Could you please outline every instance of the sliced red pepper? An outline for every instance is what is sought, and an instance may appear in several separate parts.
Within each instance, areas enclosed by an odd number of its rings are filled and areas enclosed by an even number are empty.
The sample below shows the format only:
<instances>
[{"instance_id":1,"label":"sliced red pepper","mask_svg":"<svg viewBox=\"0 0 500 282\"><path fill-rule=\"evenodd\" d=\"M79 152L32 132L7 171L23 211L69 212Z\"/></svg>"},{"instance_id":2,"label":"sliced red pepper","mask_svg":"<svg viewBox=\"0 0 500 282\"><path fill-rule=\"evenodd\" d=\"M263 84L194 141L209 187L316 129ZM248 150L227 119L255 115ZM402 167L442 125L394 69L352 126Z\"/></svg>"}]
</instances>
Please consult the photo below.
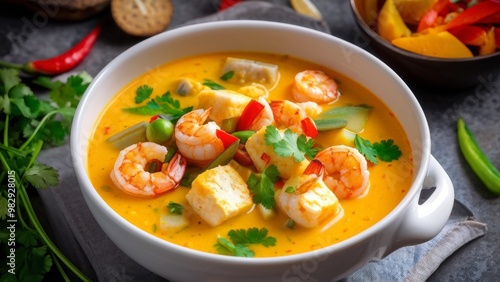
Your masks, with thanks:
<instances>
[{"instance_id":1,"label":"sliced red pepper","mask_svg":"<svg viewBox=\"0 0 500 282\"><path fill-rule=\"evenodd\" d=\"M216 131L216 135L222 142L225 150L229 145L230 145L235 142L239 140L240 139L222 130L218 129Z\"/></svg>"},{"instance_id":2,"label":"sliced red pepper","mask_svg":"<svg viewBox=\"0 0 500 282\"><path fill-rule=\"evenodd\" d=\"M500 13L495 13L497 14L494 14L484 18L477 23L479 24L500 24Z\"/></svg>"},{"instance_id":3,"label":"sliced red pepper","mask_svg":"<svg viewBox=\"0 0 500 282\"><path fill-rule=\"evenodd\" d=\"M219 5L219 11L222 11L235 5L243 1L241 0L221 0L220 4Z\"/></svg>"},{"instance_id":4,"label":"sliced red pepper","mask_svg":"<svg viewBox=\"0 0 500 282\"><path fill-rule=\"evenodd\" d=\"M425 29L432 27L436 25L439 17L443 12L450 4L449 0L439 0L428 10L427 10L421 18L417 28L417 32L419 32Z\"/></svg>"},{"instance_id":5,"label":"sliced red pepper","mask_svg":"<svg viewBox=\"0 0 500 282\"><path fill-rule=\"evenodd\" d=\"M152 116L149 121L149 123L150 123L159 118L161 117L158 115L154 115L156 116Z\"/></svg>"},{"instance_id":6,"label":"sliced red pepper","mask_svg":"<svg viewBox=\"0 0 500 282\"><path fill-rule=\"evenodd\" d=\"M274 186L276 187L274 188L281 189L285 186L284 185L285 181L283 179L279 179L279 180L275 182Z\"/></svg>"},{"instance_id":7,"label":"sliced red pepper","mask_svg":"<svg viewBox=\"0 0 500 282\"><path fill-rule=\"evenodd\" d=\"M309 117L302 120L301 123L304 134L309 137L314 138L318 135L318 131L316 126L314 122Z\"/></svg>"},{"instance_id":8,"label":"sliced red pepper","mask_svg":"<svg viewBox=\"0 0 500 282\"><path fill-rule=\"evenodd\" d=\"M235 161L244 166L249 167L254 165L254 164L250 156L246 150L244 145L242 144L240 144L238 149L233 157Z\"/></svg>"},{"instance_id":9,"label":"sliced red pepper","mask_svg":"<svg viewBox=\"0 0 500 282\"><path fill-rule=\"evenodd\" d=\"M236 127L236 131L240 131L247 130L251 127L250 126L255 119L264 108L264 105L261 104L257 101L252 99L243 110L242 114L238 120Z\"/></svg>"},{"instance_id":10,"label":"sliced red pepper","mask_svg":"<svg viewBox=\"0 0 500 282\"><path fill-rule=\"evenodd\" d=\"M459 39L462 43L467 44L465 45L479 46L483 45L485 43L487 34L485 30L483 28L476 26L461 26L449 30L449 32Z\"/></svg>"},{"instance_id":11,"label":"sliced red pepper","mask_svg":"<svg viewBox=\"0 0 500 282\"><path fill-rule=\"evenodd\" d=\"M262 153L261 156L261 160L263 160L267 165L270 161L270 156L265 153Z\"/></svg>"},{"instance_id":12,"label":"sliced red pepper","mask_svg":"<svg viewBox=\"0 0 500 282\"><path fill-rule=\"evenodd\" d=\"M483 1L471 7L466 9L455 17L455 18L445 25L445 29L449 30L456 27L475 24L487 17L495 14L500 12L500 3L492 1Z\"/></svg>"}]
</instances>

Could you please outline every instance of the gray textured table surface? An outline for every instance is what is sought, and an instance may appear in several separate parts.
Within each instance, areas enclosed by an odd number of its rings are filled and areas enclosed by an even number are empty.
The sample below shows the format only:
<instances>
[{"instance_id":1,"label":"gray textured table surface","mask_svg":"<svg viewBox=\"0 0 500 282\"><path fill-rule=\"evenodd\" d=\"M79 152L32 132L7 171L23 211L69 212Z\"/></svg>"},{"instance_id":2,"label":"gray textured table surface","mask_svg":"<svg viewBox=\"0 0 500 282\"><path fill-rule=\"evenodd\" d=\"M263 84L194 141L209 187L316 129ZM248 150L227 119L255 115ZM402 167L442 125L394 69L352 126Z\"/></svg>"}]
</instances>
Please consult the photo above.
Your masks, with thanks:
<instances>
[{"instance_id":1,"label":"gray textured table surface","mask_svg":"<svg viewBox=\"0 0 500 282\"><path fill-rule=\"evenodd\" d=\"M450 175L455 187L456 198L467 205L480 220L488 224L488 231L485 236L471 242L460 249L445 261L431 277L429 281L497 281L500 276L500 244L498 240L500 233L500 199L487 191L464 161L456 141L456 121L459 115L464 117L475 134L478 142L493 161L495 167L500 168L500 73L485 77L478 78L479 83L477 87L448 93L441 91L432 91L408 82L423 107L430 126L432 141L432 153ZM69 48L99 21L105 21L102 35L88 58L77 69L85 70L94 76L111 60L126 49L143 39L128 36L121 32L114 24L108 12L84 21L69 23L47 21L47 17L34 15L25 11L2 5L0 12L0 60L20 63L37 58L52 56ZM313 0L321 10L331 30L332 34L369 50L368 43L355 26L349 8L348 0ZM177 26L188 20L216 12L215 0L173 0L174 14L171 25ZM288 0L266 1L289 6Z\"/></svg>"}]
</instances>

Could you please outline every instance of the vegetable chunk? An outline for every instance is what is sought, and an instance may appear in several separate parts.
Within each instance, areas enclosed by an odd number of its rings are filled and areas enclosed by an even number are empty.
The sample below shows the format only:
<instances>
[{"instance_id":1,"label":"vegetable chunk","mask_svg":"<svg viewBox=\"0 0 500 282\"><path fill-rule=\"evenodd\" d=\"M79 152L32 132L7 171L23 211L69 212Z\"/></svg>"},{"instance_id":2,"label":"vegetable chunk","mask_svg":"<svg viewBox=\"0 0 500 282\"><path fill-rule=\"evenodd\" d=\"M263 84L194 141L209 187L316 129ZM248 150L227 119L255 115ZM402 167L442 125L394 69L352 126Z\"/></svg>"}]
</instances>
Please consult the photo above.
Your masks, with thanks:
<instances>
[{"instance_id":1,"label":"vegetable chunk","mask_svg":"<svg viewBox=\"0 0 500 282\"><path fill-rule=\"evenodd\" d=\"M251 60L228 57L226 60L222 73L223 77L231 72L231 76L226 81L242 84L247 84L253 82L264 84L274 84L278 77L278 66L276 65L260 62Z\"/></svg>"},{"instance_id":2,"label":"vegetable chunk","mask_svg":"<svg viewBox=\"0 0 500 282\"><path fill-rule=\"evenodd\" d=\"M216 226L229 219L246 212L252 207L253 203L247 185L236 170L231 165L224 165L206 171L201 174L193 181L191 190L186 194L186 198L194 211L208 223L212 226Z\"/></svg>"},{"instance_id":3,"label":"vegetable chunk","mask_svg":"<svg viewBox=\"0 0 500 282\"><path fill-rule=\"evenodd\" d=\"M431 33L424 35L420 35L395 39L391 42L398 47L416 53L434 57L447 58L468 58L473 57L472 52L461 42L455 37L447 31L436 33Z\"/></svg>"}]
</instances>

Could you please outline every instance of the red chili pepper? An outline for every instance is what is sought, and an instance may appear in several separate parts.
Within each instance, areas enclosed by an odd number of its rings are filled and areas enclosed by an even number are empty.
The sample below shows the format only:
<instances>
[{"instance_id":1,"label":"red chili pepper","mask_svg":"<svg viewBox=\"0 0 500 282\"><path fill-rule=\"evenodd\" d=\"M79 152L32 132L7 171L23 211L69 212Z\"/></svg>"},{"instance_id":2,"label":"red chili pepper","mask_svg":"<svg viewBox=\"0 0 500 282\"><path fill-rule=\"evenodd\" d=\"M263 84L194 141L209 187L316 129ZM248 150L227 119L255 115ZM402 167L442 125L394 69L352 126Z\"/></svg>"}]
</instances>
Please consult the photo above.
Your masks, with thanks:
<instances>
[{"instance_id":1,"label":"red chili pepper","mask_svg":"<svg viewBox=\"0 0 500 282\"><path fill-rule=\"evenodd\" d=\"M219 5L219 11L222 11L235 5L243 1L244 0L221 0L220 4Z\"/></svg>"},{"instance_id":2,"label":"red chili pepper","mask_svg":"<svg viewBox=\"0 0 500 282\"><path fill-rule=\"evenodd\" d=\"M32 73L39 73L49 75L57 75L69 71L81 63L88 54L98 37L102 27L98 25L77 44L65 52L57 56L51 58L29 62L23 65L12 64L4 62L0 62L0 66L4 66L13 68Z\"/></svg>"},{"instance_id":3,"label":"red chili pepper","mask_svg":"<svg viewBox=\"0 0 500 282\"><path fill-rule=\"evenodd\" d=\"M445 29L449 30L456 27L475 24L485 18L500 12L500 3L492 1L485 1L477 4L471 7L466 9L455 17L455 18L445 25Z\"/></svg>"},{"instance_id":4,"label":"red chili pepper","mask_svg":"<svg viewBox=\"0 0 500 282\"><path fill-rule=\"evenodd\" d=\"M244 109L242 113L242 114L238 120L236 127L236 131L239 131L248 130L250 126L255 119L264 108L264 105L260 104L259 102L255 100L251 100Z\"/></svg>"},{"instance_id":5,"label":"red chili pepper","mask_svg":"<svg viewBox=\"0 0 500 282\"><path fill-rule=\"evenodd\" d=\"M317 128L313 121L312 121L309 117L302 120L301 123L304 134L309 137L314 138L317 136L318 132Z\"/></svg>"},{"instance_id":6,"label":"red chili pepper","mask_svg":"<svg viewBox=\"0 0 500 282\"><path fill-rule=\"evenodd\" d=\"M216 136L222 141L224 148L226 148L233 143L239 140L240 139L222 130L218 129L216 131Z\"/></svg>"},{"instance_id":7,"label":"red chili pepper","mask_svg":"<svg viewBox=\"0 0 500 282\"><path fill-rule=\"evenodd\" d=\"M452 34L463 43L467 45L478 46L480 46L484 44L486 40L487 35L486 31L482 28L477 26L461 26L448 30Z\"/></svg>"}]
</instances>

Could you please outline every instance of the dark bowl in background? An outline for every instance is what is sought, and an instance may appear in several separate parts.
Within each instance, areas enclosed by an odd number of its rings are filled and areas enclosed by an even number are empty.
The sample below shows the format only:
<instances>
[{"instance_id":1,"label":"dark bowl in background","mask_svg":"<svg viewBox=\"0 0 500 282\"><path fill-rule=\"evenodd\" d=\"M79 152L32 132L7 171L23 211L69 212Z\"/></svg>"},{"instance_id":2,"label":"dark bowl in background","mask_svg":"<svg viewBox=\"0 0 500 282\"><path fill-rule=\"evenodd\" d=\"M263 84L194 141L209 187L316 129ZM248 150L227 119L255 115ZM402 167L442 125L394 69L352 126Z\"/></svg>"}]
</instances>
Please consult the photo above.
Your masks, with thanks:
<instances>
[{"instance_id":1,"label":"dark bowl in background","mask_svg":"<svg viewBox=\"0 0 500 282\"><path fill-rule=\"evenodd\" d=\"M356 23L362 32L368 37L370 45L376 53L376 55L397 72L405 81L427 87L447 89L457 89L471 87L475 86L486 81L495 81L500 74L500 50L494 53L489 55L476 56L472 58L452 59L436 58L422 55L404 50L393 45L384 39L371 28L376 22L367 23L365 19L365 13L363 3L367 0L350 0L351 9Z\"/></svg>"}]
</instances>

